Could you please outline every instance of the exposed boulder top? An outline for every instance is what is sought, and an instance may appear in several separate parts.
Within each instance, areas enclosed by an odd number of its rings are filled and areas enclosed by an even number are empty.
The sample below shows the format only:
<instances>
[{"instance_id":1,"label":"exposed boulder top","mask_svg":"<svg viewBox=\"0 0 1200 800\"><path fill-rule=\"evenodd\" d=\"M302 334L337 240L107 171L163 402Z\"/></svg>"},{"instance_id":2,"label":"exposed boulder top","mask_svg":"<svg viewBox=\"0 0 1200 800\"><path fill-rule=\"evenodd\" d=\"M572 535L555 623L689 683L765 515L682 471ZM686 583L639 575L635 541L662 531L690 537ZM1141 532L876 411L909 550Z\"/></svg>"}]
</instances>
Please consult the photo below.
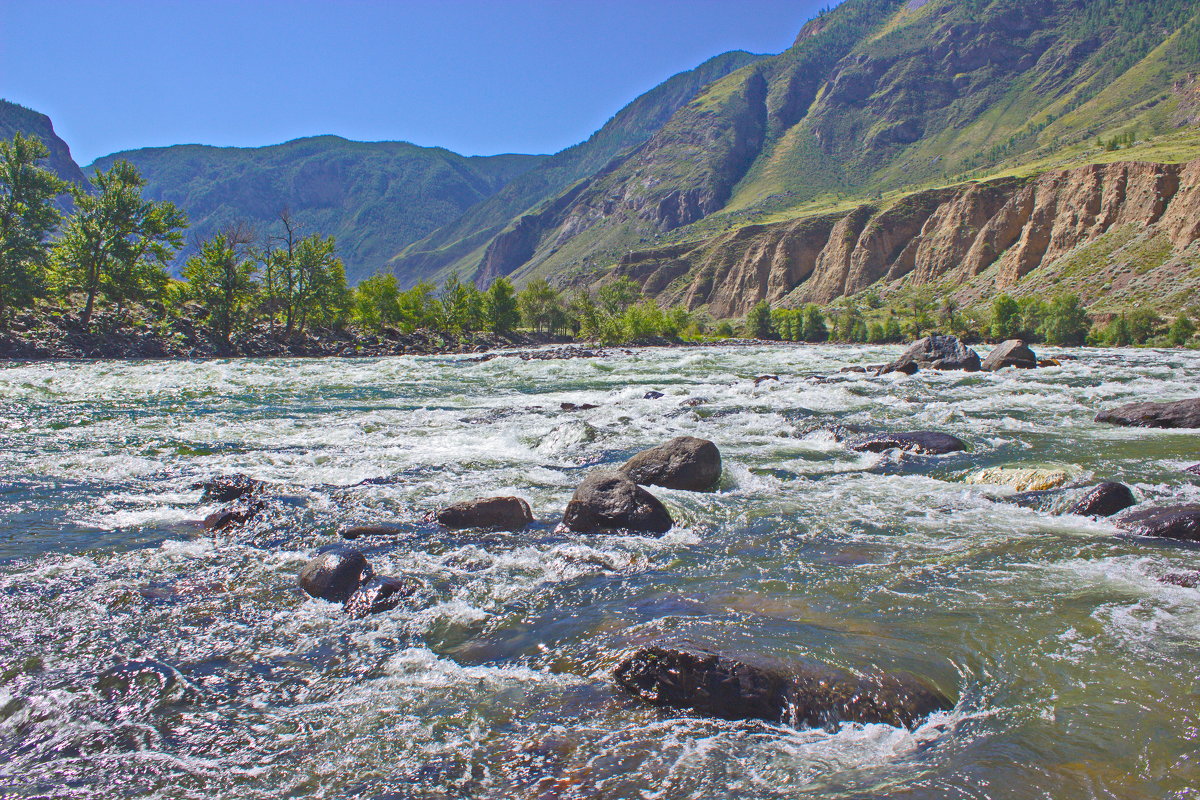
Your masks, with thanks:
<instances>
[{"instance_id":1,"label":"exposed boulder top","mask_svg":"<svg viewBox=\"0 0 1200 800\"><path fill-rule=\"evenodd\" d=\"M230 502L248 497L261 491L265 484L242 473L222 476L192 485L194 489L203 489L200 503L219 502Z\"/></svg>"},{"instance_id":2,"label":"exposed boulder top","mask_svg":"<svg viewBox=\"0 0 1200 800\"><path fill-rule=\"evenodd\" d=\"M457 503L439 511L435 519L441 524L452 529L481 528L497 528L510 531L520 531L533 522L533 516L530 506L524 499L510 496L483 498Z\"/></svg>"},{"instance_id":3,"label":"exposed boulder top","mask_svg":"<svg viewBox=\"0 0 1200 800\"><path fill-rule=\"evenodd\" d=\"M879 434L859 441L851 445L852 450L863 452L882 452L893 449L926 455L939 455L966 450L968 445L960 439L950 434L928 431L917 431L915 432Z\"/></svg>"},{"instance_id":4,"label":"exposed boulder top","mask_svg":"<svg viewBox=\"0 0 1200 800\"><path fill-rule=\"evenodd\" d=\"M1200 505L1190 504L1136 509L1123 515L1115 521L1118 526L1137 535L1195 541L1200 540Z\"/></svg>"},{"instance_id":5,"label":"exposed boulder top","mask_svg":"<svg viewBox=\"0 0 1200 800\"><path fill-rule=\"evenodd\" d=\"M1108 517L1135 505L1137 501L1129 487L1123 484L1115 482L1104 482L1095 487L1069 509L1067 513L1083 516Z\"/></svg>"},{"instance_id":6,"label":"exposed boulder top","mask_svg":"<svg viewBox=\"0 0 1200 800\"><path fill-rule=\"evenodd\" d=\"M721 476L722 464L720 451L713 442L695 437L683 436L637 454L624 464L620 470L638 484L693 491L708 491L714 488Z\"/></svg>"},{"instance_id":7,"label":"exposed boulder top","mask_svg":"<svg viewBox=\"0 0 1200 800\"><path fill-rule=\"evenodd\" d=\"M563 522L572 531L587 533L605 530L627 530L665 534L674 525L671 515L660 501L622 472L613 470L604 470L590 473L577 489L567 507Z\"/></svg>"},{"instance_id":8,"label":"exposed boulder top","mask_svg":"<svg viewBox=\"0 0 1200 800\"><path fill-rule=\"evenodd\" d=\"M1039 367L1039 361L1037 357L1024 341L1019 339L1012 339L997 345L982 362L981 367L983 371L995 371L1008 367L1028 369Z\"/></svg>"},{"instance_id":9,"label":"exposed boulder top","mask_svg":"<svg viewBox=\"0 0 1200 800\"><path fill-rule=\"evenodd\" d=\"M1170 402L1138 402L1101 412L1095 417L1095 421L1117 425L1139 427L1166 428L1200 428L1200 397Z\"/></svg>"},{"instance_id":10,"label":"exposed boulder top","mask_svg":"<svg viewBox=\"0 0 1200 800\"><path fill-rule=\"evenodd\" d=\"M373 577L373 570L364 555L359 551L344 545L333 545L321 548L316 556L307 563L298 576L298 584L308 595L333 602L345 602L365 583Z\"/></svg>"},{"instance_id":11,"label":"exposed boulder top","mask_svg":"<svg viewBox=\"0 0 1200 800\"><path fill-rule=\"evenodd\" d=\"M878 374L887 374L893 372L913 373L920 369L980 371L982 363L977 352L965 346L957 337L939 334L932 334L915 342L895 361L881 368Z\"/></svg>"},{"instance_id":12,"label":"exposed boulder top","mask_svg":"<svg viewBox=\"0 0 1200 800\"><path fill-rule=\"evenodd\" d=\"M646 645L623 660L613 673L618 685L630 694L655 705L683 708L726 719L760 719L800 726L835 726L840 722L879 723L912 728L934 711L951 709L952 703L939 692L908 676L874 674L861 676L822 665L794 663L782 664L752 656L719 653L689 642Z\"/></svg>"},{"instance_id":13,"label":"exposed boulder top","mask_svg":"<svg viewBox=\"0 0 1200 800\"><path fill-rule=\"evenodd\" d=\"M966 482L972 484L1007 486L1020 493L1037 492L1053 489L1066 484L1071 477L1071 472L1066 469L1047 467L989 467L971 474L966 478Z\"/></svg>"}]
</instances>

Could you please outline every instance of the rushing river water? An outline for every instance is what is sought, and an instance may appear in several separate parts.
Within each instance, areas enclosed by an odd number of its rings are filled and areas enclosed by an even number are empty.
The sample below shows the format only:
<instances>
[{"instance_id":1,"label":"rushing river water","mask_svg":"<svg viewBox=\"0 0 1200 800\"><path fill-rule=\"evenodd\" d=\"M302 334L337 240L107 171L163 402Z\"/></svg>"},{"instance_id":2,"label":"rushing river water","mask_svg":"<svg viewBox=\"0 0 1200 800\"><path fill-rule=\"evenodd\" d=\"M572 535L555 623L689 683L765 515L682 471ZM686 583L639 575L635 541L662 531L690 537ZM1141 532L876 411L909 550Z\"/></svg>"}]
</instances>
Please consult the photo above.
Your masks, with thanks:
<instances>
[{"instance_id":1,"label":"rushing river water","mask_svg":"<svg viewBox=\"0 0 1200 800\"><path fill-rule=\"evenodd\" d=\"M0 797L655 798L1200 798L1200 590L1162 584L1161 575L1200 566L1198 547L1121 535L1110 522L1047 514L988 499L1006 490L962 481L981 467L1012 464L1065 465L1081 480L1124 480L1144 500L1200 502L1200 481L1181 470L1200 459L1197 432L1129 430L1092 423L1096 410L1122 401L1196 396L1198 352L1081 350L1061 368L991 374L931 373L878 378L837 372L841 366L886 361L896 348L782 347L650 349L600 358L472 361L465 357L182 362L6 364L0 375ZM920 675L958 702L914 731L850 723L834 731L716 720L640 705L614 688L610 672L624 651L642 642L679 637L786 659L811 659L858 671L875 666ZM585 473L681 434L715 440L726 461L720 491L707 495L654 488L678 522L665 537L577 535L554 531L568 498ZM294 578L307 559L348 524L396 522L400 535L357 541L380 574L422 576L428 587L392 611L358 620L299 591ZM455 501L500 493L527 497L541 522L523 534L447 533L422 520L426 512ZM240 471L272 484L268 515L241 530L211 535L196 522L216 507L200 505L196 481ZM940 429L968 440L970 453L909 458L851 452L829 426L866 431ZM561 412L560 402L597 403L593 410Z\"/></svg>"}]
</instances>

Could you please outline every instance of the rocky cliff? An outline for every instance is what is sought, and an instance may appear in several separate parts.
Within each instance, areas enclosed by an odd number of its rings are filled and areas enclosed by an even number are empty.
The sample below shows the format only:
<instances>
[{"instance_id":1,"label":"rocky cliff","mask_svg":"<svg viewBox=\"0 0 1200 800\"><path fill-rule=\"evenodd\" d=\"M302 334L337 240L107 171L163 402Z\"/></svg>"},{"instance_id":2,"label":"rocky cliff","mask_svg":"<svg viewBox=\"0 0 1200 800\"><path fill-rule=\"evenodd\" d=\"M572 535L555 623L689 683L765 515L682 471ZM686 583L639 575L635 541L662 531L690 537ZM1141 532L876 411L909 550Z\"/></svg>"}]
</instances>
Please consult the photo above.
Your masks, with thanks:
<instances>
[{"instance_id":1,"label":"rocky cliff","mask_svg":"<svg viewBox=\"0 0 1200 800\"><path fill-rule=\"evenodd\" d=\"M1166 308L1200 298L1200 162L1178 164L1120 162L1052 172L1030 178L1010 178L912 194L889 206L863 205L843 213L745 227L695 242L630 252L621 259L613 275L629 276L662 301L709 308L716 317L742 315L759 300L785 305L826 302L874 288L886 293L903 286L949 286L961 300L973 301L1000 290L1020 294L1048 291L1073 291L1088 299L1115 303L1136 299Z\"/></svg>"},{"instance_id":2,"label":"rocky cliff","mask_svg":"<svg viewBox=\"0 0 1200 800\"><path fill-rule=\"evenodd\" d=\"M57 134L49 117L20 105L4 100L0 100L0 139L11 139L17 133L36 136L46 145L50 152L44 166L63 180L82 185L88 185L88 181L80 168L72 158L69 147ZM70 196L65 195L59 199L58 204L63 211L68 210L71 205Z\"/></svg>"}]
</instances>

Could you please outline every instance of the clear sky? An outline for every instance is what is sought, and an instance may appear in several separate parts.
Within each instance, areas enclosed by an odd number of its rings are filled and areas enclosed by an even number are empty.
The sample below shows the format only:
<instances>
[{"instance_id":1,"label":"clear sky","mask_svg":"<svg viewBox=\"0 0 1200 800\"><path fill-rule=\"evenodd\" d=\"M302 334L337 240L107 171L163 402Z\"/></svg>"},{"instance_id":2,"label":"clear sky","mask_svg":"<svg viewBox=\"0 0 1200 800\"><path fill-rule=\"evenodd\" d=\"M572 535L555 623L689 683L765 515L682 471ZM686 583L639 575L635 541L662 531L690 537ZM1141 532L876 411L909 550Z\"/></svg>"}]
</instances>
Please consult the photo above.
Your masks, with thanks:
<instances>
[{"instance_id":1,"label":"clear sky","mask_svg":"<svg viewBox=\"0 0 1200 800\"><path fill-rule=\"evenodd\" d=\"M0 96L50 115L80 165L117 150L183 143L252 146L272 144L303 136L331 133L359 140L401 140L473 154L554 152L584 139L627 102L668 77L727 50L777 53L790 45L801 25L829 0L323 0L0 0Z\"/></svg>"}]
</instances>

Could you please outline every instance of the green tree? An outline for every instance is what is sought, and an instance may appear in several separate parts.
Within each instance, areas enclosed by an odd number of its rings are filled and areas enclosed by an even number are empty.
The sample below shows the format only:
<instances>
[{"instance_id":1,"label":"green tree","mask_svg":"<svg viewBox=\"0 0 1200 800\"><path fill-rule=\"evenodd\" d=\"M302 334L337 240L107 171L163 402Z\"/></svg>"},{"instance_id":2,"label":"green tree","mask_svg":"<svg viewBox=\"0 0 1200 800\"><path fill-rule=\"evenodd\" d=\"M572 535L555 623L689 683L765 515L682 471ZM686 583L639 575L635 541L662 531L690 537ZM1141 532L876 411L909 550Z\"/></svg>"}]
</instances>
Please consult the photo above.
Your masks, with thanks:
<instances>
[{"instance_id":1,"label":"green tree","mask_svg":"<svg viewBox=\"0 0 1200 800\"><path fill-rule=\"evenodd\" d=\"M1134 340L1126 315L1122 313L1109 322L1105 329L1102 337L1104 343L1113 346L1128 346L1132 344Z\"/></svg>"},{"instance_id":2,"label":"green tree","mask_svg":"<svg viewBox=\"0 0 1200 800\"><path fill-rule=\"evenodd\" d=\"M92 181L95 190L93 194L77 186L71 188L76 207L52 253L59 281L65 290L82 292L86 299L80 320L86 329L90 324L97 297L102 294L111 302L135 301L158 295L169 281L165 268L183 243L182 229L188 224L185 215L170 202L145 200L141 195L145 182L131 163L118 160L107 172L98 169Z\"/></svg>"},{"instance_id":3,"label":"green tree","mask_svg":"<svg viewBox=\"0 0 1200 800\"><path fill-rule=\"evenodd\" d=\"M474 283L462 283L455 274L444 283L440 297L442 312L442 318L449 331L470 333L484 328L485 320L484 297Z\"/></svg>"},{"instance_id":4,"label":"green tree","mask_svg":"<svg viewBox=\"0 0 1200 800\"><path fill-rule=\"evenodd\" d=\"M1076 295L1061 295L1053 300L1048 306L1039 331L1047 343L1060 346L1077 346L1085 343L1091 327L1091 320Z\"/></svg>"},{"instance_id":5,"label":"green tree","mask_svg":"<svg viewBox=\"0 0 1200 800\"><path fill-rule=\"evenodd\" d=\"M291 257L287 260L289 321L291 325L287 332L302 334L310 320L325 325L334 325L343 320L348 310L349 299L343 263L336 255L336 242L333 236L323 237L317 233L302 238L295 244Z\"/></svg>"},{"instance_id":6,"label":"green tree","mask_svg":"<svg viewBox=\"0 0 1200 800\"><path fill-rule=\"evenodd\" d=\"M1020 308L1016 300L1006 294L1001 294L994 298L991 305L991 316L988 333L993 340L1006 340L1018 338L1021 332L1020 327Z\"/></svg>"},{"instance_id":7,"label":"green tree","mask_svg":"<svg viewBox=\"0 0 1200 800\"><path fill-rule=\"evenodd\" d=\"M255 278L256 264L246 251L253 238L247 228L236 228L218 234L202 244L200 252L188 260L182 272L188 284L187 294L207 307L212 331L226 347L230 346L232 333L244 323L257 289Z\"/></svg>"},{"instance_id":8,"label":"green tree","mask_svg":"<svg viewBox=\"0 0 1200 800\"><path fill-rule=\"evenodd\" d=\"M542 279L532 281L518 294L518 302L522 318L527 326L539 333L555 333L565 328L566 316L559 292Z\"/></svg>"},{"instance_id":9,"label":"green tree","mask_svg":"<svg viewBox=\"0 0 1200 800\"><path fill-rule=\"evenodd\" d=\"M11 141L0 141L0 322L9 308L27 306L43 288L50 249L47 238L60 222L60 214L53 204L54 197L67 191L69 184L37 164L49 155L49 149L37 137L26 137L18 132Z\"/></svg>"},{"instance_id":10,"label":"green tree","mask_svg":"<svg viewBox=\"0 0 1200 800\"><path fill-rule=\"evenodd\" d=\"M498 277L488 288L484 296L484 312L486 328L494 333L503 335L509 333L520 324L520 311L514 286L506 277Z\"/></svg>"},{"instance_id":11,"label":"green tree","mask_svg":"<svg viewBox=\"0 0 1200 800\"><path fill-rule=\"evenodd\" d=\"M398 296L399 322L403 331L408 332L418 329L437 329L442 327L440 315L441 305L436 299L434 284L423 281Z\"/></svg>"},{"instance_id":12,"label":"green tree","mask_svg":"<svg viewBox=\"0 0 1200 800\"><path fill-rule=\"evenodd\" d=\"M803 310L803 318L801 338L807 342L822 342L828 340L828 330L826 326L825 319L819 307L814 304L807 304Z\"/></svg>"},{"instance_id":13,"label":"green tree","mask_svg":"<svg viewBox=\"0 0 1200 800\"><path fill-rule=\"evenodd\" d=\"M399 321L400 313L398 300L400 292L396 276L389 273L377 273L364 280L354 289L352 301L352 315L355 321L365 328L378 331L386 325L393 324Z\"/></svg>"},{"instance_id":14,"label":"green tree","mask_svg":"<svg viewBox=\"0 0 1200 800\"><path fill-rule=\"evenodd\" d=\"M1163 324L1163 320L1152 310L1147 308L1137 308L1128 313L1128 322L1131 335L1135 344L1145 344L1158 333Z\"/></svg>"},{"instance_id":15,"label":"green tree","mask_svg":"<svg viewBox=\"0 0 1200 800\"><path fill-rule=\"evenodd\" d=\"M615 316L620 314L641 300L643 295L641 289L636 282L625 275L599 288L597 295L597 300L600 306L609 314Z\"/></svg>"},{"instance_id":16,"label":"green tree","mask_svg":"<svg viewBox=\"0 0 1200 800\"><path fill-rule=\"evenodd\" d=\"M774 339L778 337L772 325L771 314L771 308L768 302L764 300L754 305L747 314L746 321L746 330L749 337L756 339Z\"/></svg>"},{"instance_id":17,"label":"green tree","mask_svg":"<svg viewBox=\"0 0 1200 800\"><path fill-rule=\"evenodd\" d=\"M1195 326L1191 319L1190 315L1187 311L1181 310L1174 319L1168 331L1167 337L1170 345L1176 347L1184 346L1190 343L1196 331Z\"/></svg>"}]
</instances>

